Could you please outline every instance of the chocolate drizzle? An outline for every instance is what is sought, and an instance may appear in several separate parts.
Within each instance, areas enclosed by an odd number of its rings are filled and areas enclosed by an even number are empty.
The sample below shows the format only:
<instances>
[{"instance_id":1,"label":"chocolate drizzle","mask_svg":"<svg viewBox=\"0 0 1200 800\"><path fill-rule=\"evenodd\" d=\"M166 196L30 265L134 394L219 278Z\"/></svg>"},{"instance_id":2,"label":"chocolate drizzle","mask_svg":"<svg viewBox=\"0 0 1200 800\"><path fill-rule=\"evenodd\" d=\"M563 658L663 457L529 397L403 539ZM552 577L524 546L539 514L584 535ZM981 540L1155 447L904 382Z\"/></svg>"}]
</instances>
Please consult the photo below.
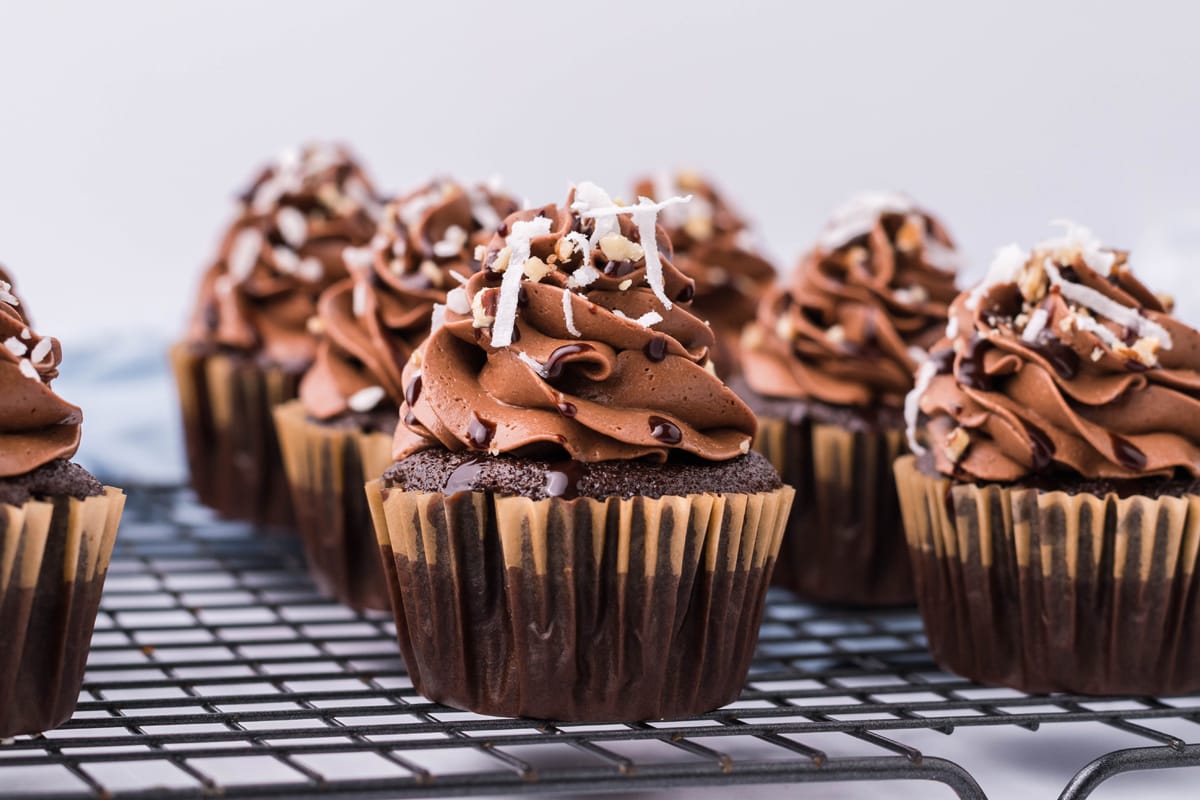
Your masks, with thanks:
<instances>
[{"instance_id":1,"label":"chocolate drizzle","mask_svg":"<svg viewBox=\"0 0 1200 800\"><path fill-rule=\"evenodd\" d=\"M573 460L556 463L546 471L546 494L551 497L558 497L564 499L576 499L579 495L579 485L584 472L584 464Z\"/></svg>"},{"instance_id":2,"label":"chocolate drizzle","mask_svg":"<svg viewBox=\"0 0 1200 800\"><path fill-rule=\"evenodd\" d=\"M658 416L649 416L649 423L652 436L659 441L669 445L674 445L679 443L682 439L682 433L678 426L669 420Z\"/></svg>"},{"instance_id":3,"label":"chocolate drizzle","mask_svg":"<svg viewBox=\"0 0 1200 800\"><path fill-rule=\"evenodd\" d=\"M974 333L968 341L959 363L957 375L958 380L963 386L981 391L990 391L992 387L992 381L985 371L984 362L984 355L992 346L986 338Z\"/></svg>"},{"instance_id":4,"label":"chocolate drizzle","mask_svg":"<svg viewBox=\"0 0 1200 800\"><path fill-rule=\"evenodd\" d=\"M471 415L467 433L469 444L476 449L483 450L488 448L495 434L496 427L494 423L481 418L474 411Z\"/></svg>"},{"instance_id":5,"label":"chocolate drizzle","mask_svg":"<svg viewBox=\"0 0 1200 800\"><path fill-rule=\"evenodd\" d=\"M565 366L565 360L570 356L589 351L594 349L591 345L583 343L575 343L557 347L551 354L543 366L546 379L553 380L561 377Z\"/></svg>"},{"instance_id":6,"label":"chocolate drizzle","mask_svg":"<svg viewBox=\"0 0 1200 800\"><path fill-rule=\"evenodd\" d=\"M1124 466L1132 470L1139 471L1145 469L1147 462L1146 454L1127 439L1114 433L1109 434L1115 457Z\"/></svg>"},{"instance_id":7,"label":"chocolate drizzle","mask_svg":"<svg viewBox=\"0 0 1200 800\"><path fill-rule=\"evenodd\" d=\"M1042 356L1052 367L1061 379L1067 381L1073 380L1078 374L1081 361L1077 353L1049 331L1043 330L1038 336L1035 342L1029 345L1030 349Z\"/></svg>"},{"instance_id":8,"label":"chocolate drizzle","mask_svg":"<svg viewBox=\"0 0 1200 800\"><path fill-rule=\"evenodd\" d=\"M666 336L659 335L650 339L643 348L647 358L653 362L660 362L665 359L668 347L668 340Z\"/></svg>"}]
</instances>

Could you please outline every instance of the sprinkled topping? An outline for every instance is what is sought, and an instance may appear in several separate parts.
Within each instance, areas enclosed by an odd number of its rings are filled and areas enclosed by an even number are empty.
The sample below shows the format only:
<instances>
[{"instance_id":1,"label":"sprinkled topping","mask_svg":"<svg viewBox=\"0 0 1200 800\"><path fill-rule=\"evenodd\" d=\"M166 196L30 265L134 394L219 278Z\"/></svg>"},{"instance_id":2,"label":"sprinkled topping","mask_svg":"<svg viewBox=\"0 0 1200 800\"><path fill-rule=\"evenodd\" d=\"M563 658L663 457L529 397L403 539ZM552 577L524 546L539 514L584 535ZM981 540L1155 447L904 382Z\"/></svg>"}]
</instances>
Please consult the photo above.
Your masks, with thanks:
<instances>
[{"instance_id":1,"label":"sprinkled topping","mask_svg":"<svg viewBox=\"0 0 1200 800\"><path fill-rule=\"evenodd\" d=\"M524 275L520 269L512 269L505 272L501 285L491 343L493 347L505 347L512 343L519 298L520 284ZM506 244L510 251L509 263L523 264L529 257L532 239L537 236L549 234L552 222L547 217L538 217L528 221L518 221L512 224L511 231L505 239Z\"/></svg>"},{"instance_id":2,"label":"sprinkled topping","mask_svg":"<svg viewBox=\"0 0 1200 800\"><path fill-rule=\"evenodd\" d=\"M1048 257L1045 262L1045 269L1052 285L1057 287L1064 298L1088 309L1144 336L1149 336L1157 339L1163 350L1171 350L1172 344L1169 332L1160 325L1142 316L1136 309L1125 306L1109 298L1088 286L1064 280L1059 269Z\"/></svg>"},{"instance_id":3,"label":"sprinkled topping","mask_svg":"<svg viewBox=\"0 0 1200 800\"><path fill-rule=\"evenodd\" d=\"M669 310L673 307L672 300L665 294L663 270L657 243L657 215L663 208L690 201L691 195L681 197L672 197L656 203L645 197L639 197L637 205L627 207L611 205L607 207L585 209L580 212L581 217L595 219L598 229L602 219L611 219L615 225L615 216L629 213L638 229L644 256L647 283L664 307Z\"/></svg>"}]
</instances>

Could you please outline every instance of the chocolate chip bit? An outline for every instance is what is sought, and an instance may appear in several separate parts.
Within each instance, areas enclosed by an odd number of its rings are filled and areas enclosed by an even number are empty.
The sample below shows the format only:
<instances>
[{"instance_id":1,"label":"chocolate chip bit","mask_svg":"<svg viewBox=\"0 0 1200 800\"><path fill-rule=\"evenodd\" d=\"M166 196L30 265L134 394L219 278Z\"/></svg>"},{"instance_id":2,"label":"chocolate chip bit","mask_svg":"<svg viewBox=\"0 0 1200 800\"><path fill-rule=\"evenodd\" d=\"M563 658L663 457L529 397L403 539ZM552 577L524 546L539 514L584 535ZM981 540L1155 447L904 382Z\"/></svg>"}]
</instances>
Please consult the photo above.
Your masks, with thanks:
<instances>
[{"instance_id":1,"label":"chocolate chip bit","mask_svg":"<svg viewBox=\"0 0 1200 800\"><path fill-rule=\"evenodd\" d=\"M320 292L348 275L342 256L346 247L367 245L375 232L380 203L372 185L347 150L338 146L311 144L299 150L285 152L256 179L240 199L237 216L224 237L216 259L203 276L199 300L188 334L189 341L249 353L259 353L277 364L303 366L312 360L317 346L309 325Z\"/></svg>"},{"instance_id":2,"label":"chocolate chip bit","mask_svg":"<svg viewBox=\"0 0 1200 800\"><path fill-rule=\"evenodd\" d=\"M377 232L367 247L346 249L344 256L350 275L321 294L314 321L319 341L315 363L301 382L300 399L311 416L327 420L349 412L362 413L399 407L407 386L401 374L416 345L428 334L435 305L446 301L447 293L481 268L475 252L485 245L505 217L519 209L518 202L495 185L466 186L442 177L388 204L383 209Z\"/></svg>"},{"instance_id":3,"label":"chocolate chip bit","mask_svg":"<svg viewBox=\"0 0 1200 800\"><path fill-rule=\"evenodd\" d=\"M29 326L21 310L20 300L13 294L12 286L6 277L0 280L0 388L0 479L22 475L56 460L73 457L79 444L82 414L79 408L66 402L51 389L51 382L57 377L61 358L61 347L56 339L37 335Z\"/></svg>"},{"instance_id":4,"label":"chocolate chip bit","mask_svg":"<svg viewBox=\"0 0 1200 800\"><path fill-rule=\"evenodd\" d=\"M930 450L940 472L966 480L1014 482L1034 475L1058 473L1088 479L1200 476L1200 333L1171 316L1171 300L1154 295L1130 273L1127 253L1103 246L1086 228L1065 222L1066 235L1040 244L1030 253L1013 244L998 252L983 283L955 299L945 335L921 370L905 406L911 445L916 453ZM927 419L923 438L915 431L923 415Z\"/></svg>"},{"instance_id":5,"label":"chocolate chip bit","mask_svg":"<svg viewBox=\"0 0 1200 800\"><path fill-rule=\"evenodd\" d=\"M790 286L771 290L760 303L756 322L747 327L742 344L743 371L749 387L762 396L819 401L827 404L868 408L883 406L899 409L913 384L913 374L945 327L948 306L956 294L955 273L959 260L951 239L939 221L902 195L872 194L859 196L837 211L814 247L800 262Z\"/></svg>"},{"instance_id":6,"label":"chocolate chip bit","mask_svg":"<svg viewBox=\"0 0 1200 800\"><path fill-rule=\"evenodd\" d=\"M446 306L435 311L431 335L412 355L404 372L405 384L422 377L415 402L402 408L394 453L397 460L439 444L449 450L569 459L587 462L645 458L661 462L677 451L720 462L746 453L755 430L754 414L713 374L707 357L714 335L680 300L694 284L673 266L671 241L657 224L659 211L686 200L674 197L657 203L641 197L635 205L619 205L595 184L580 183L562 206L549 205L509 215L482 253L483 270L447 294Z\"/></svg>"}]
</instances>

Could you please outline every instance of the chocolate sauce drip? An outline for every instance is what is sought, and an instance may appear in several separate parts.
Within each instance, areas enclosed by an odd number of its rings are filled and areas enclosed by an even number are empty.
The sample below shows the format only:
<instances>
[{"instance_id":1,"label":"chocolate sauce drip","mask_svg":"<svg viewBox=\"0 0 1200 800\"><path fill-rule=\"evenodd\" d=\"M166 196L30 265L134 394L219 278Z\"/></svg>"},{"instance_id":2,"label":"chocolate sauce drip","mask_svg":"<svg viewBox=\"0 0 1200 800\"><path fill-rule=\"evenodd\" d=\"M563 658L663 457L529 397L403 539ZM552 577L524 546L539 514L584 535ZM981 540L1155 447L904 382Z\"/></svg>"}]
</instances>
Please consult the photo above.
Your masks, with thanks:
<instances>
[{"instance_id":1,"label":"chocolate sauce drip","mask_svg":"<svg viewBox=\"0 0 1200 800\"><path fill-rule=\"evenodd\" d=\"M992 379L986 375L984 368L984 355L992 346L986 339L975 332L968 343L958 367L958 380L964 386L981 391L989 391L992 387Z\"/></svg>"},{"instance_id":2,"label":"chocolate sauce drip","mask_svg":"<svg viewBox=\"0 0 1200 800\"><path fill-rule=\"evenodd\" d=\"M555 404L559 413L564 417L573 418L577 416L578 410L576 406L572 403L564 400Z\"/></svg>"},{"instance_id":3,"label":"chocolate sauce drip","mask_svg":"<svg viewBox=\"0 0 1200 800\"><path fill-rule=\"evenodd\" d=\"M545 489L547 495L564 499L576 499L579 495L579 485L583 476L584 466L581 462L569 460L553 464L551 468L546 471L546 482Z\"/></svg>"},{"instance_id":4,"label":"chocolate sauce drip","mask_svg":"<svg viewBox=\"0 0 1200 800\"><path fill-rule=\"evenodd\" d=\"M419 398L423 383L421 374L419 372L409 383L405 389L405 401L410 410L413 407Z\"/></svg>"},{"instance_id":5,"label":"chocolate sauce drip","mask_svg":"<svg viewBox=\"0 0 1200 800\"><path fill-rule=\"evenodd\" d=\"M679 427L672 422L664 418L656 416L649 416L649 423L652 436L656 439L665 444L672 445L679 444L682 440L682 433Z\"/></svg>"},{"instance_id":6,"label":"chocolate sauce drip","mask_svg":"<svg viewBox=\"0 0 1200 800\"><path fill-rule=\"evenodd\" d=\"M564 359L572 355L592 350L593 346L583 343L562 345L553 351L544 365L545 377L550 380L561 377L565 364Z\"/></svg>"},{"instance_id":7,"label":"chocolate sauce drip","mask_svg":"<svg viewBox=\"0 0 1200 800\"><path fill-rule=\"evenodd\" d=\"M1145 469L1147 462L1146 455L1130 441L1114 433L1109 433L1110 439L1117 461L1124 466L1132 470L1140 471Z\"/></svg>"},{"instance_id":8,"label":"chocolate sauce drip","mask_svg":"<svg viewBox=\"0 0 1200 800\"><path fill-rule=\"evenodd\" d=\"M1039 427L1021 418L1021 422L1025 429L1030 441L1032 460L1032 470L1036 472L1044 471L1052 464L1055 451L1055 447L1050 437Z\"/></svg>"},{"instance_id":9,"label":"chocolate sauce drip","mask_svg":"<svg viewBox=\"0 0 1200 800\"><path fill-rule=\"evenodd\" d=\"M1032 350L1047 360L1058 375L1062 380L1073 380L1078 373L1080 365L1080 357L1074 350L1065 344L1057 336L1044 329L1037 337L1035 342L1029 345Z\"/></svg>"},{"instance_id":10,"label":"chocolate sauce drip","mask_svg":"<svg viewBox=\"0 0 1200 800\"><path fill-rule=\"evenodd\" d=\"M603 269L604 275L612 277L624 277L630 274L640 267L638 264L632 261L626 260L608 262Z\"/></svg>"},{"instance_id":11,"label":"chocolate sauce drip","mask_svg":"<svg viewBox=\"0 0 1200 800\"><path fill-rule=\"evenodd\" d=\"M951 348L945 348L929 352L928 359L935 366L937 375L946 375L952 373L955 356L955 351Z\"/></svg>"},{"instance_id":12,"label":"chocolate sauce drip","mask_svg":"<svg viewBox=\"0 0 1200 800\"><path fill-rule=\"evenodd\" d=\"M647 358L654 362L660 362L664 360L666 356L668 345L668 340L666 336L660 334L653 337L648 341L644 347L644 351Z\"/></svg>"},{"instance_id":13,"label":"chocolate sauce drip","mask_svg":"<svg viewBox=\"0 0 1200 800\"><path fill-rule=\"evenodd\" d=\"M472 457L460 464L447 478L441 494L450 495L460 492L473 491L477 478L485 463L481 458Z\"/></svg>"},{"instance_id":14,"label":"chocolate sauce drip","mask_svg":"<svg viewBox=\"0 0 1200 800\"><path fill-rule=\"evenodd\" d=\"M468 427L468 439L471 446L476 449L486 449L491 442L495 434L496 427L494 423L481 418L473 412Z\"/></svg>"}]
</instances>

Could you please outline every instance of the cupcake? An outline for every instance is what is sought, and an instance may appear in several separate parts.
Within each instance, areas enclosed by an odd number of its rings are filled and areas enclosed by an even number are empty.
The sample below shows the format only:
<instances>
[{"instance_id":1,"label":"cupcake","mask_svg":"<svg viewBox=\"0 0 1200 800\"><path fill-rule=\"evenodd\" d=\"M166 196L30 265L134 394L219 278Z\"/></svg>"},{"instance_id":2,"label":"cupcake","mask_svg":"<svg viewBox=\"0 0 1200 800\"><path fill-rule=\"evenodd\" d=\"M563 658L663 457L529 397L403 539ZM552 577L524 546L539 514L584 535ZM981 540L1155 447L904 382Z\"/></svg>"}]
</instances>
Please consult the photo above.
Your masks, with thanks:
<instances>
[{"instance_id":1,"label":"cupcake","mask_svg":"<svg viewBox=\"0 0 1200 800\"><path fill-rule=\"evenodd\" d=\"M435 312L432 333L409 360L392 467L368 491L391 591L402 653L417 691L434 700L479 713L586 721L655 719L704 712L737 698L757 639L767 586L793 494L762 456L749 451L756 424L749 408L712 373L706 355L714 340L709 327L688 310L693 283L671 264L671 243L656 221L658 211L679 199L619 207L594 184L582 183L565 202L508 216L484 252L483 266Z\"/></svg>"},{"instance_id":2,"label":"cupcake","mask_svg":"<svg viewBox=\"0 0 1200 800\"><path fill-rule=\"evenodd\" d=\"M388 609L389 599L369 510L362 488L366 479L378 478L392 462L391 450L404 390L401 372L417 344L429 333L434 305L445 301L447 292L479 269L474 248L487 242L504 217L520 207L511 197L485 187L467 187L442 179L386 206L371 246L346 252L351 276L331 286L318 301L316 323L320 332L314 365L301 380L298 399L276 407L275 418L296 517L311 574L324 592L355 608Z\"/></svg>"},{"instance_id":3,"label":"cupcake","mask_svg":"<svg viewBox=\"0 0 1200 800\"><path fill-rule=\"evenodd\" d=\"M81 409L64 401L49 386L57 375L62 352L58 340L34 334L6 275L0 282L0 383L5 389L0 395L0 739L45 731L61 724L71 716L79 694L102 589L124 502L122 491L102 485L84 469L70 462L80 441Z\"/></svg>"},{"instance_id":4,"label":"cupcake","mask_svg":"<svg viewBox=\"0 0 1200 800\"><path fill-rule=\"evenodd\" d=\"M897 462L896 473L920 605L932 654L942 666L972 679L1035 693L1059 691L1093 694L1183 694L1200 689L1200 638L1191 626L1198 604L1197 547L1200 522L1200 333L1170 316L1171 302L1150 292L1130 272L1127 253L1103 247L1085 228L1069 226L1066 235L1027 252L1014 245L1000 251L984 283L955 299L946 333L922 368L907 407L915 454Z\"/></svg>"},{"instance_id":5,"label":"cupcake","mask_svg":"<svg viewBox=\"0 0 1200 800\"><path fill-rule=\"evenodd\" d=\"M373 187L344 148L311 145L298 152L287 153L263 171L241 198L238 216L225 235L216 260L203 276L198 303L185 339L171 349L171 357L178 385L191 481L201 501L226 517L270 525L289 525L292 511L271 413L272 407L295 398L300 377L315 359L317 343L310 325L320 292L348 275L342 256L344 248L367 245L375 231L378 206Z\"/></svg>"},{"instance_id":6,"label":"cupcake","mask_svg":"<svg viewBox=\"0 0 1200 800\"><path fill-rule=\"evenodd\" d=\"M634 187L635 196L663 201L676 194L691 195L689 203L665 207L660 215L660 222L674 246L674 265L695 284L695 294L691 308L696 315L710 323L716 340L709 354L719 376L726 379L740 371L739 342L742 329L754 319L759 299L776 279L776 268L759 254L747 223L705 179L693 173L680 171L673 176L665 174L639 180Z\"/></svg>"},{"instance_id":7,"label":"cupcake","mask_svg":"<svg viewBox=\"0 0 1200 800\"><path fill-rule=\"evenodd\" d=\"M776 582L813 601L862 606L910 604L914 597L891 465L904 448L903 400L913 385L913 374L944 329L949 303L955 295L955 250L941 223L906 197L897 195L862 195L835 213L813 249L802 259L788 287L775 288L763 297L755 322L746 329L743 341L744 396L758 415L760 428L756 444L798 493L776 571Z\"/></svg>"}]
</instances>

